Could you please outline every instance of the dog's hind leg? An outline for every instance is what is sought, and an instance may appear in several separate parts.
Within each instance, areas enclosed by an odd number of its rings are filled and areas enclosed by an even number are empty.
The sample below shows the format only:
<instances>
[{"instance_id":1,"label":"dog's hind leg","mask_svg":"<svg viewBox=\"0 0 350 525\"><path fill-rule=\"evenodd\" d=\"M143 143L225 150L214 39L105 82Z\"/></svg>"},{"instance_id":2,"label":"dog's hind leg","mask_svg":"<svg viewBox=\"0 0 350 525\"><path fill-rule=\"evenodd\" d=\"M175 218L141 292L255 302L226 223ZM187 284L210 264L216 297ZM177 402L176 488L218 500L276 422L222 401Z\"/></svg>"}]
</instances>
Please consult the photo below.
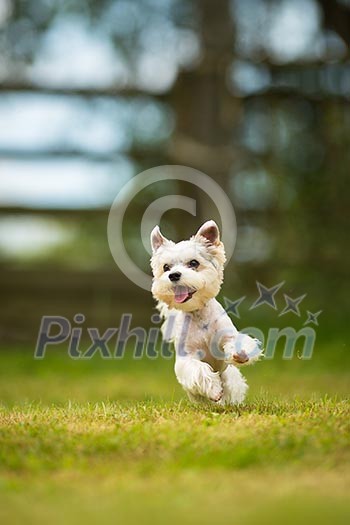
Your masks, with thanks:
<instances>
[{"instance_id":1,"label":"dog's hind leg","mask_svg":"<svg viewBox=\"0 0 350 525\"><path fill-rule=\"evenodd\" d=\"M175 373L179 382L189 395L190 399L194 401L197 396L202 396L215 402L219 402L223 395L223 388L219 372L214 372L211 366L207 363L201 361L191 356L181 357L177 356L175 364Z\"/></svg>"}]
</instances>

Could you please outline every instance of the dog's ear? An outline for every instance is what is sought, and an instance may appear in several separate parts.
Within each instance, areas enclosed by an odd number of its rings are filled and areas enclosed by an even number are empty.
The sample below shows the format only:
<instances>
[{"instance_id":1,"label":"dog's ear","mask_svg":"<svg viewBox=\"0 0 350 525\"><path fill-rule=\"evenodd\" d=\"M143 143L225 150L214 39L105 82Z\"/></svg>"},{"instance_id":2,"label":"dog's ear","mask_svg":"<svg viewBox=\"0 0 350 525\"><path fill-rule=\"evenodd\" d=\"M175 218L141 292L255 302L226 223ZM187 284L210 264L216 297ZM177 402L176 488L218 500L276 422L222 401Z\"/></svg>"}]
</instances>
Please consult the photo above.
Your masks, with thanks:
<instances>
[{"instance_id":1,"label":"dog's ear","mask_svg":"<svg viewBox=\"0 0 350 525\"><path fill-rule=\"evenodd\" d=\"M217 225L213 220L209 220L202 225L197 232L195 236L195 238L204 237L209 243L213 245L217 245L220 244L220 234L219 229Z\"/></svg>"},{"instance_id":2,"label":"dog's ear","mask_svg":"<svg viewBox=\"0 0 350 525\"><path fill-rule=\"evenodd\" d=\"M151 233L151 244L153 253L154 253L164 244L168 242L169 242L162 234L158 225L156 226L155 226Z\"/></svg>"}]
</instances>

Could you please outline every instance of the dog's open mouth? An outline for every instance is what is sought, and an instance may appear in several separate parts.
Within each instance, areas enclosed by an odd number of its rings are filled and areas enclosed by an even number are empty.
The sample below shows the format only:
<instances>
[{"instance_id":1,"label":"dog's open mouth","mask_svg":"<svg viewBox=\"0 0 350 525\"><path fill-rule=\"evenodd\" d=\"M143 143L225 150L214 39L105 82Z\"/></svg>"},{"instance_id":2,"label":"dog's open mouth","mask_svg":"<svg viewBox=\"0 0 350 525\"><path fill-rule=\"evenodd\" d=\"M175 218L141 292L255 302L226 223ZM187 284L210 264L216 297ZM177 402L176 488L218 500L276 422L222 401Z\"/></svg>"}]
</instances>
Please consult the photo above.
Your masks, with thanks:
<instances>
[{"instance_id":1,"label":"dog's open mouth","mask_svg":"<svg viewBox=\"0 0 350 525\"><path fill-rule=\"evenodd\" d=\"M193 294L197 291L192 289L191 289L186 286L179 285L174 287L175 301L177 303L183 303L191 299Z\"/></svg>"}]
</instances>

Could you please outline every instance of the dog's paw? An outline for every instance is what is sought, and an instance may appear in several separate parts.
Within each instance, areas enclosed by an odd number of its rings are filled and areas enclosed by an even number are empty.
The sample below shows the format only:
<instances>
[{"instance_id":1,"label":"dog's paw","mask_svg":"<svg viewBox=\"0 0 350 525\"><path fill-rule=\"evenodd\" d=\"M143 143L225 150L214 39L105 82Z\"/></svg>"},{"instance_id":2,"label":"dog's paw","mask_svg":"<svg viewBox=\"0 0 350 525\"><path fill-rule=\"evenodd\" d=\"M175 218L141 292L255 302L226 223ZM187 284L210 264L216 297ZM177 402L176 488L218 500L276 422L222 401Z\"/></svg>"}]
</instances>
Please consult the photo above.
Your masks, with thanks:
<instances>
[{"instance_id":1,"label":"dog's paw","mask_svg":"<svg viewBox=\"0 0 350 525\"><path fill-rule=\"evenodd\" d=\"M223 396L223 394L224 392L221 384L215 384L211 386L211 387L208 391L208 397L211 401L215 402L219 402Z\"/></svg>"},{"instance_id":2,"label":"dog's paw","mask_svg":"<svg viewBox=\"0 0 350 525\"><path fill-rule=\"evenodd\" d=\"M246 364L249 362L249 357L246 352L246 351L242 350L238 350L234 349L230 353L226 353L225 358L225 362L229 364L237 365L241 365Z\"/></svg>"},{"instance_id":3,"label":"dog's paw","mask_svg":"<svg viewBox=\"0 0 350 525\"><path fill-rule=\"evenodd\" d=\"M225 354L225 362L229 364L240 365L244 365L251 364L258 360L262 355L261 342L245 334L238 334L238 335L235 341L229 344L224 348Z\"/></svg>"},{"instance_id":4,"label":"dog's paw","mask_svg":"<svg viewBox=\"0 0 350 525\"><path fill-rule=\"evenodd\" d=\"M231 358L233 362L240 364L243 364L248 362L249 361L249 357L248 356L244 350L241 350L234 353Z\"/></svg>"}]
</instances>

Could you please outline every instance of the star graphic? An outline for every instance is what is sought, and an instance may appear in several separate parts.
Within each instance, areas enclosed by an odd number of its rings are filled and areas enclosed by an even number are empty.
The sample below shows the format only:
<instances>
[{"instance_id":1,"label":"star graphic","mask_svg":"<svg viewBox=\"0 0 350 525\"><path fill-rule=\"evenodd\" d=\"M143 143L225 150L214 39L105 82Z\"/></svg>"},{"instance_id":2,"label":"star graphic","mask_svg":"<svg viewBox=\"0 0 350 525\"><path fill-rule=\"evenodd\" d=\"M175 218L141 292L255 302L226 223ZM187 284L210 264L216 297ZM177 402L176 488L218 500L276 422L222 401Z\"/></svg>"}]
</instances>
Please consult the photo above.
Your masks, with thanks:
<instances>
[{"instance_id":1,"label":"star graphic","mask_svg":"<svg viewBox=\"0 0 350 525\"><path fill-rule=\"evenodd\" d=\"M307 310L307 313L308 317L304 324L304 325L312 323L318 326L318 322L317 320L318 316L322 313L322 310L319 311L315 313L313 313Z\"/></svg>"},{"instance_id":2,"label":"star graphic","mask_svg":"<svg viewBox=\"0 0 350 525\"><path fill-rule=\"evenodd\" d=\"M281 316L289 312L293 312L294 313L298 316L300 317L299 305L304 298L305 298L307 294L305 294L295 299L290 298L288 295L284 294L284 296L286 304L285 308L280 312L279 316Z\"/></svg>"},{"instance_id":3,"label":"star graphic","mask_svg":"<svg viewBox=\"0 0 350 525\"><path fill-rule=\"evenodd\" d=\"M257 281L256 284L260 295L256 301L251 305L250 309L253 309L261 305L266 304L270 306L276 310L277 308L274 297L280 288L284 285L285 281L282 282L270 288L266 287Z\"/></svg>"},{"instance_id":4,"label":"star graphic","mask_svg":"<svg viewBox=\"0 0 350 525\"><path fill-rule=\"evenodd\" d=\"M240 315L238 309L239 305L243 302L246 297L247 296L242 296L242 297L236 300L237 301L232 301L224 296L225 309L228 314L232 313L235 317L240 318Z\"/></svg>"}]
</instances>

